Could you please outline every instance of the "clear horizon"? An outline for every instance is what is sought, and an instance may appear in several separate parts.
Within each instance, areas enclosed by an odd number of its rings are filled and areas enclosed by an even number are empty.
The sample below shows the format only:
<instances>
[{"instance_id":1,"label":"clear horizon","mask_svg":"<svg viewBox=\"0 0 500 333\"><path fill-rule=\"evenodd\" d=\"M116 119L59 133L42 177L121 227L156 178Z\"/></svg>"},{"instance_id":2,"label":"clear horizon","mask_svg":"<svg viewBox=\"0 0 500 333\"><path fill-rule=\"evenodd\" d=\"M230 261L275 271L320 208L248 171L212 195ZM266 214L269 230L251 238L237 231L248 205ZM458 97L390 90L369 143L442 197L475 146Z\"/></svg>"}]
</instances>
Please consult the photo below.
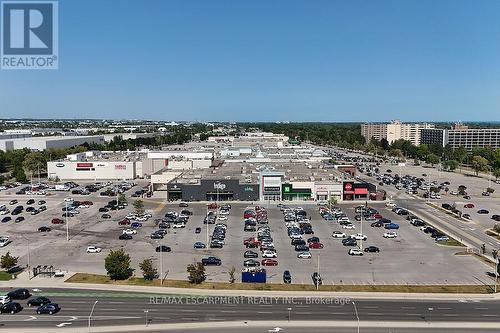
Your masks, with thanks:
<instances>
[{"instance_id":1,"label":"clear horizon","mask_svg":"<svg viewBox=\"0 0 500 333\"><path fill-rule=\"evenodd\" d=\"M137 119L167 121L273 122L383 122L398 118L406 122L487 122L500 120L500 46L500 2L491 0L476 1L361 1L254 1L250 3L220 1L119 1L106 1L59 0L59 71L0 71L0 118L40 118L50 113L50 118Z\"/></svg>"}]
</instances>

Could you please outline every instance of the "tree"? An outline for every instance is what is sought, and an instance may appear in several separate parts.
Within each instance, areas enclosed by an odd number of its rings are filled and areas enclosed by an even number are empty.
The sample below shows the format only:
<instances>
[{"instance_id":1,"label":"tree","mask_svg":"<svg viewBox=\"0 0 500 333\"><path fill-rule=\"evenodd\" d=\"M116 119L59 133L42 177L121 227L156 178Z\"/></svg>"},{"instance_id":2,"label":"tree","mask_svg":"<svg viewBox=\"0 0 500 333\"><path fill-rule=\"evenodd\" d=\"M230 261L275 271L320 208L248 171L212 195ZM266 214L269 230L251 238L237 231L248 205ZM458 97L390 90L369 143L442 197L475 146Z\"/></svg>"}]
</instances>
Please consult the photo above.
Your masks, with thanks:
<instances>
[{"instance_id":1,"label":"tree","mask_svg":"<svg viewBox=\"0 0 500 333\"><path fill-rule=\"evenodd\" d=\"M27 180L27 178L23 168L19 167L13 169L11 176L16 179L17 182L25 183Z\"/></svg>"},{"instance_id":2,"label":"tree","mask_svg":"<svg viewBox=\"0 0 500 333\"><path fill-rule=\"evenodd\" d=\"M3 268L9 270L13 268L17 265L19 257L15 257L11 256L10 252L7 252L5 255L1 256L0 260L0 264L1 268Z\"/></svg>"},{"instance_id":3,"label":"tree","mask_svg":"<svg viewBox=\"0 0 500 333\"><path fill-rule=\"evenodd\" d=\"M500 168L496 168L494 169L493 170L493 176L494 176L497 181L499 177L500 179Z\"/></svg>"},{"instance_id":4,"label":"tree","mask_svg":"<svg viewBox=\"0 0 500 333\"><path fill-rule=\"evenodd\" d=\"M133 206L136 214L140 215L144 214L144 204L142 200L138 199L134 201Z\"/></svg>"},{"instance_id":5,"label":"tree","mask_svg":"<svg viewBox=\"0 0 500 333\"><path fill-rule=\"evenodd\" d=\"M126 203L127 201L126 197L124 193L120 193L118 196L118 203Z\"/></svg>"},{"instance_id":6,"label":"tree","mask_svg":"<svg viewBox=\"0 0 500 333\"><path fill-rule=\"evenodd\" d=\"M45 170L47 161L46 160L44 154L41 152L31 152L27 154L26 154L22 163L23 166L26 170L32 174L36 174L38 171L42 171Z\"/></svg>"},{"instance_id":7,"label":"tree","mask_svg":"<svg viewBox=\"0 0 500 333\"><path fill-rule=\"evenodd\" d=\"M147 280L152 280L156 277L158 273L156 268L155 268L151 259L144 259L139 265L142 271L144 279Z\"/></svg>"},{"instance_id":8,"label":"tree","mask_svg":"<svg viewBox=\"0 0 500 333\"><path fill-rule=\"evenodd\" d=\"M109 277L113 280L123 280L127 279L131 276L133 271L130 267L130 262L131 260L129 255L122 249L119 249L115 251L111 250L111 251L105 259L105 268Z\"/></svg>"},{"instance_id":9,"label":"tree","mask_svg":"<svg viewBox=\"0 0 500 333\"><path fill-rule=\"evenodd\" d=\"M403 157L403 154L401 149L391 149L389 152L389 156L394 157L396 157L398 159Z\"/></svg>"},{"instance_id":10,"label":"tree","mask_svg":"<svg viewBox=\"0 0 500 333\"><path fill-rule=\"evenodd\" d=\"M435 166L434 165L439 163L440 161L440 157L434 154L429 154L427 157L427 163L431 164L431 166Z\"/></svg>"},{"instance_id":11,"label":"tree","mask_svg":"<svg viewBox=\"0 0 500 333\"><path fill-rule=\"evenodd\" d=\"M447 160L443 162L443 168L447 170L452 171L456 170L459 164L458 161L454 160Z\"/></svg>"},{"instance_id":12,"label":"tree","mask_svg":"<svg viewBox=\"0 0 500 333\"><path fill-rule=\"evenodd\" d=\"M197 263L189 264L187 267L187 271L189 274L188 278L190 282L190 283L199 284L204 281L206 277L205 274L205 269L204 265L200 262L195 262Z\"/></svg>"},{"instance_id":13,"label":"tree","mask_svg":"<svg viewBox=\"0 0 500 333\"><path fill-rule=\"evenodd\" d=\"M484 254L486 253L486 246L484 242L481 246L481 253Z\"/></svg>"},{"instance_id":14,"label":"tree","mask_svg":"<svg viewBox=\"0 0 500 333\"><path fill-rule=\"evenodd\" d=\"M482 156L476 155L474 157L473 155L472 166L476 174L476 176L481 172L486 171L488 167L488 160Z\"/></svg>"},{"instance_id":15,"label":"tree","mask_svg":"<svg viewBox=\"0 0 500 333\"><path fill-rule=\"evenodd\" d=\"M234 266L232 267L231 268L228 273L229 275L229 283L234 283L236 279L235 276L235 274L236 270Z\"/></svg>"}]
</instances>

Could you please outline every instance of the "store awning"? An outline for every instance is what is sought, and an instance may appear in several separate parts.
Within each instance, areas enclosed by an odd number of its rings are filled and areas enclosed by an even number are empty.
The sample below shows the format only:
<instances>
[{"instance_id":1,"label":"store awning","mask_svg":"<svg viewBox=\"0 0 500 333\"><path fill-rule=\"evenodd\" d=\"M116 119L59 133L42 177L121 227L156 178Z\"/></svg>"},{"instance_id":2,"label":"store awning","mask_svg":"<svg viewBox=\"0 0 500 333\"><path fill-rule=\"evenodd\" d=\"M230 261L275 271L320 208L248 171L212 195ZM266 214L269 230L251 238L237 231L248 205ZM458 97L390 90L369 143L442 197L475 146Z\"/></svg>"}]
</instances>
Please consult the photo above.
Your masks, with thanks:
<instances>
[{"instance_id":1,"label":"store awning","mask_svg":"<svg viewBox=\"0 0 500 333\"><path fill-rule=\"evenodd\" d=\"M354 194L359 195L367 195L368 193L368 189L366 188L355 188L354 193Z\"/></svg>"}]
</instances>

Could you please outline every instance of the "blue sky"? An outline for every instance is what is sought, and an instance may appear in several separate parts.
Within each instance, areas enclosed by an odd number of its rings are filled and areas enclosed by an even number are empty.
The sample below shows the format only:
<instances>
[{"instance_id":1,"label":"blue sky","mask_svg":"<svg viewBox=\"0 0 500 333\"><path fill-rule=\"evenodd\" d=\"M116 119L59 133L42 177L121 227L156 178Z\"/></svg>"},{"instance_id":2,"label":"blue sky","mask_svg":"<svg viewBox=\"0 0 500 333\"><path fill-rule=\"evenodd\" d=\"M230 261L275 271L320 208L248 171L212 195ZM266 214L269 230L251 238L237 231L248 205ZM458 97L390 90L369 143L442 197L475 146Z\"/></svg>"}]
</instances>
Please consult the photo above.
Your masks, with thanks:
<instances>
[{"instance_id":1,"label":"blue sky","mask_svg":"<svg viewBox=\"0 0 500 333\"><path fill-rule=\"evenodd\" d=\"M500 120L500 0L364 0L305 0L301 1L287 0L209 0L141 0L60 0L59 5L60 69L55 71L0 71L0 117L87 118L135 118L169 120L272 121L384 121L396 118L408 121Z\"/></svg>"}]
</instances>

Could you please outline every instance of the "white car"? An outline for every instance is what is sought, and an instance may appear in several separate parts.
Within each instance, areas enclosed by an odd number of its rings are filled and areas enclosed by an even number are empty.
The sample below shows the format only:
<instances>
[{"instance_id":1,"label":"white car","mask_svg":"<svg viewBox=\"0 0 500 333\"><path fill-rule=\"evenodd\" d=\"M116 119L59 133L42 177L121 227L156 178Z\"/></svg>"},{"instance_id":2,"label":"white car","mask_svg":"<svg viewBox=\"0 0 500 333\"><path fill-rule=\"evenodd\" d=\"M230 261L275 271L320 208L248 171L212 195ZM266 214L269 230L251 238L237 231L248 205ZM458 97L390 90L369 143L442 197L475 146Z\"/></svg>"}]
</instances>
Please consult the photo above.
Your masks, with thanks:
<instances>
[{"instance_id":1,"label":"white car","mask_svg":"<svg viewBox=\"0 0 500 333\"><path fill-rule=\"evenodd\" d=\"M86 252L89 253L100 253L102 249L100 247L92 246L88 246Z\"/></svg>"},{"instance_id":2,"label":"white car","mask_svg":"<svg viewBox=\"0 0 500 333\"><path fill-rule=\"evenodd\" d=\"M340 231L335 231L332 233L332 237L335 238L345 238L346 236L346 234Z\"/></svg>"},{"instance_id":3,"label":"white car","mask_svg":"<svg viewBox=\"0 0 500 333\"><path fill-rule=\"evenodd\" d=\"M349 248L348 254L354 256L363 256L363 252L359 249L355 248L351 248L350 250Z\"/></svg>"},{"instance_id":4,"label":"white car","mask_svg":"<svg viewBox=\"0 0 500 333\"><path fill-rule=\"evenodd\" d=\"M172 228L185 228L185 223L174 223L172 226Z\"/></svg>"},{"instance_id":5,"label":"white car","mask_svg":"<svg viewBox=\"0 0 500 333\"><path fill-rule=\"evenodd\" d=\"M219 221L227 221L228 219L226 215L220 215L218 218Z\"/></svg>"},{"instance_id":6,"label":"white car","mask_svg":"<svg viewBox=\"0 0 500 333\"><path fill-rule=\"evenodd\" d=\"M133 229L126 229L122 231L122 234L133 235L137 234L137 230Z\"/></svg>"},{"instance_id":7,"label":"white car","mask_svg":"<svg viewBox=\"0 0 500 333\"><path fill-rule=\"evenodd\" d=\"M367 236L360 233L358 233L354 235L349 236L357 240L367 240Z\"/></svg>"},{"instance_id":8,"label":"white car","mask_svg":"<svg viewBox=\"0 0 500 333\"><path fill-rule=\"evenodd\" d=\"M302 259L311 259L312 257L311 253L308 251L306 252L301 252L297 254L297 258Z\"/></svg>"},{"instance_id":9,"label":"white car","mask_svg":"<svg viewBox=\"0 0 500 333\"><path fill-rule=\"evenodd\" d=\"M231 213L227 210L220 210L219 213L219 215L228 215Z\"/></svg>"},{"instance_id":10,"label":"white car","mask_svg":"<svg viewBox=\"0 0 500 333\"><path fill-rule=\"evenodd\" d=\"M347 225L343 225L342 228L350 230L355 229L355 226L352 224L345 224Z\"/></svg>"},{"instance_id":11,"label":"white car","mask_svg":"<svg viewBox=\"0 0 500 333\"><path fill-rule=\"evenodd\" d=\"M0 304L3 305L8 303L12 301L11 300L9 296L5 295L1 295L0 298Z\"/></svg>"},{"instance_id":12,"label":"white car","mask_svg":"<svg viewBox=\"0 0 500 333\"><path fill-rule=\"evenodd\" d=\"M383 237L386 238L395 238L397 237L397 233L395 232L387 232L383 234Z\"/></svg>"},{"instance_id":13,"label":"white car","mask_svg":"<svg viewBox=\"0 0 500 333\"><path fill-rule=\"evenodd\" d=\"M5 210L0 211L0 215L6 215L10 213L11 212L7 209Z\"/></svg>"},{"instance_id":14,"label":"white car","mask_svg":"<svg viewBox=\"0 0 500 333\"><path fill-rule=\"evenodd\" d=\"M2 236L4 237L0 237L0 247L5 247L9 242L9 237L7 236Z\"/></svg>"},{"instance_id":15,"label":"white car","mask_svg":"<svg viewBox=\"0 0 500 333\"><path fill-rule=\"evenodd\" d=\"M73 202L74 201L73 198L66 198L65 197L64 202Z\"/></svg>"},{"instance_id":16,"label":"white car","mask_svg":"<svg viewBox=\"0 0 500 333\"><path fill-rule=\"evenodd\" d=\"M79 205L78 208L88 208L91 206L87 205L81 204L83 205Z\"/></svg>"},{"instance_id":17,"label":"white car","mask_svg":"<svg viewBox=\"0 0 500 333\"><path fill-rule=\"evenodd\" d=\"M277 258L277 253L275 251L265 250L262 254L262 258Z\"/></svg>"}]
</instances>

